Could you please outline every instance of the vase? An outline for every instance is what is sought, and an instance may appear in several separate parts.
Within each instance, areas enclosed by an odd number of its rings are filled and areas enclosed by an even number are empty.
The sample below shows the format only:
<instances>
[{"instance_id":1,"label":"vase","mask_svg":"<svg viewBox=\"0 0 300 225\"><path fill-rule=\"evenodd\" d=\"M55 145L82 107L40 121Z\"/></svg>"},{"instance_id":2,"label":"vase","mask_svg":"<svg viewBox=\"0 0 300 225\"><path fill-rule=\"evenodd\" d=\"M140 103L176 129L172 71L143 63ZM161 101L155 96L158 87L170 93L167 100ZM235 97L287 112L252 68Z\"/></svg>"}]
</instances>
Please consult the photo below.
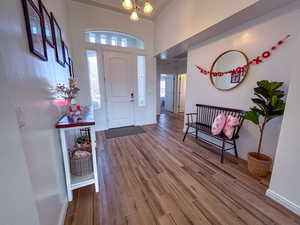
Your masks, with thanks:
<instances>
[{"instance_id":1,"label":"vase","mask_svg":"<svg viewBox=\"0 0 300 225\"><path fill-rule=\"evenodd\" d=\"M66 114L69 119L72 119L73 114L72 113L72 106L76 105L75 104L75 100L73 99L67 99L66 102L67 100L66 110Z\"/></svg>"}]
</instances>

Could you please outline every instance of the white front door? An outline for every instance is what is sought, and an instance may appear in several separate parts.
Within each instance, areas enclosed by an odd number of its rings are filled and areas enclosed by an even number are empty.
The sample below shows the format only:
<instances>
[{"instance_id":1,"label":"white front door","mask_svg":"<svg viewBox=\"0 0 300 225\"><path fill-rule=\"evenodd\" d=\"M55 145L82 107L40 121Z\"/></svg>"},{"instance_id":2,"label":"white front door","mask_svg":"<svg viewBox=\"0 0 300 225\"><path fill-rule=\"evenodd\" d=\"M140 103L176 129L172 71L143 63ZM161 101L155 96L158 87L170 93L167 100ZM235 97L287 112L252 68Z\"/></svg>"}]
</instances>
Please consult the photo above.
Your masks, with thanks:
<instances>
[{"instance_id":1,"label":"white front door","mask_svg":"<svg viewBox=\"0 0 300 225\"><path fill-rule=\"evenodd\" d=\"M166 75L165 80L165 108L167 111L174 112L174 84L175 76L173 75Z\"/></svg>"},{"instance_id":2,"label":"white front door","mask_svg":"<svg viewBox=\"0 0 300 225\"><path fill-rule=\"evenodd\" d=\"M133 55L128 54L124 53L114 52L104 52L104 63L107 104L108 126L110 128L122 127L127 126L134 125L134 83L135 79L134 74L134 59Z\"/></svg>"}]
</instances>

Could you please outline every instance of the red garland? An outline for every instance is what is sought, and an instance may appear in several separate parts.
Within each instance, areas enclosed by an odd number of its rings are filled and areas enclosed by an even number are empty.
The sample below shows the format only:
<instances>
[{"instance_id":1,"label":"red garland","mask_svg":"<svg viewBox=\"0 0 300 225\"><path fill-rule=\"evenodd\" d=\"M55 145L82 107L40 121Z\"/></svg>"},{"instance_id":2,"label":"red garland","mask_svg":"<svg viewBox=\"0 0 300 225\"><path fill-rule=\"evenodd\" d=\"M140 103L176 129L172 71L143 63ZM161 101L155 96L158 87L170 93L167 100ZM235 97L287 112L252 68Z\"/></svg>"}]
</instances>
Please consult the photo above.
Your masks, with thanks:
<instances>
[{"instance_id":1,"label":"red garland","mask_svg":"<svg viewBox=\"0 0 300 225\"><path fill-rule=\"evenodd\" d=\"M242 67L238 67L232 70L224 72L213 72L206 70L201 67L197 65L196 66L196 67L199 71L205 75L211 75L215 77L223 76L226 74L230 74L232 75L244 72L244 71L250 67L250 65L256 64L257 65L263 62L263 59L265 59L269 58L272 54L271 52L277 50L279 45L280 46L283 45L285 42L291 35L287 35L285 38L277 42L277 45L272 47L270 50L265 51L260 55L262 56L257 56L257 57L249 61L247 65L245 65Z\"/></svg>"}]
</instances>

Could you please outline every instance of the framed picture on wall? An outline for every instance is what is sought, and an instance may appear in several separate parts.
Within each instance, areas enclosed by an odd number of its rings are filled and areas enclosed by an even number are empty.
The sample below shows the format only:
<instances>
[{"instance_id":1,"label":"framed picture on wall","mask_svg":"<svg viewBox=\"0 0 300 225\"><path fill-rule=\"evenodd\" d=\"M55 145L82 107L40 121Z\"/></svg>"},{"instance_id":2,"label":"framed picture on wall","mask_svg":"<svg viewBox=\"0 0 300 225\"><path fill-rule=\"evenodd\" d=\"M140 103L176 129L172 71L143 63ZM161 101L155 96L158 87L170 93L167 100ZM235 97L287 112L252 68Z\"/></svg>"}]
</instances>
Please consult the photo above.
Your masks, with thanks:
<instances>
[{"instance_id":1,"label":"framed picture on wall","mask_svg":"<svg viewBox=\"0 0 300 225\"><path fill-rule=\"evenodd\" d=\"M73 61L69 56L68 61L69 59L69 68L70 78L75 78L74 74Z\"/></svg>"},{"instance_id":2,"label":"framed picture on wall","mask_svg":"<svg viewBox=\"0 0 300 225\"><path fill-rule=\"evenodd\" d=\"M241 79L239 78L241 78L241 74L239 73L235 74L232 74L231 77L231 83L239 83Z\"/></svg>"},{"instance_id":3,"label":"framed picture on wall","mask_svg":"<svg viewBox=\"0 0 300 225\"><path fill-rule=\"evenodd\" d=\"M47 42L50 46L54 48L54 40L52 28L51 21L51 17L49 13L44 5L41 0L39 0L39 6L42 18L43 30L44 35Z\"/></svg>"},{"instance_id":4,"label":"framed picture on wall","mask_svg":"<svg viewBox=\"0 0 300 225\"><path fill-rule=\"evenodd\" d=\"M44 38L43 31L42 18L39 9L32 0L22 0L23 9L25 18L26 28L29 46L30 51L35 55L41 59L45 61L47 61L47 53L45 37Z\"/></svg>"},{"instance_id":5,"label":"framed picture on wall","mask_svg":"<svg viewBox=\"0 0 300 225\"><path fill-rule=\"evenodd\" d=\"M39 7L39 0L32 0L32 1L37 8Z\"/></svg>"},{"instance_id":6,"label":"framed picture on wall","mask_svg":"<svg viewBox=\"0 0 300 225\"><path fill-rule=\"evenodd\" d=\"M64 54L64 59L66 64L69 65L70 62L69 57L70 59L69 54L68 48L64 41L63 40Z\"/></svg>"},{"instance_id":7,"label":"framed picture on wall","mask_svg":"<svg viewBox=\"0 0 300 225\"><path fill-rule=\"evenodd\" d=\"M61 31L60 27L55 18L53 14L51 12L51 20L52 28L54 39L53 39L54 41L56 57L56 61L61 65L64 67L65 65L64 55L64 51L62 37Z\"/></svg>"}]
</instances>

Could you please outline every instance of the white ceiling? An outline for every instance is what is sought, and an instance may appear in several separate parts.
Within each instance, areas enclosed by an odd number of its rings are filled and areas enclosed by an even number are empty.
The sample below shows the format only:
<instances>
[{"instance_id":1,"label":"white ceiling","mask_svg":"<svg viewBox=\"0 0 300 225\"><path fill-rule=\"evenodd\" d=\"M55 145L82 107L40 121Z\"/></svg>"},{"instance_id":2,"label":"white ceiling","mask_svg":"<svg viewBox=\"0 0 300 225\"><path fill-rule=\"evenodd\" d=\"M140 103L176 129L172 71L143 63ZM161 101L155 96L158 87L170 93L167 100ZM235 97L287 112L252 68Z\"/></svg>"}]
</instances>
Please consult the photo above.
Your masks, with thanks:
<instances>
[{"instance_id":1,"label":"white ceiling","mask_svg":"<svg viewBox=\"0 0 300 225\"><path fill-rule=\"evenodd\" d=\"M118 12L126 14L128 14L131 12L127 10L125 10L122 6L122 0L72 0L75 1L99 7L104 8ZM143 15L143 18L146 18L152 20L165 8L168 3L172 1L173 0L150 0L151 4L154 6L154 10L152 14L148 16L149 15ZM136 0L136 1L139 5L139 2L143 2L143 0Z\"/></svg>"}]
</instances>

